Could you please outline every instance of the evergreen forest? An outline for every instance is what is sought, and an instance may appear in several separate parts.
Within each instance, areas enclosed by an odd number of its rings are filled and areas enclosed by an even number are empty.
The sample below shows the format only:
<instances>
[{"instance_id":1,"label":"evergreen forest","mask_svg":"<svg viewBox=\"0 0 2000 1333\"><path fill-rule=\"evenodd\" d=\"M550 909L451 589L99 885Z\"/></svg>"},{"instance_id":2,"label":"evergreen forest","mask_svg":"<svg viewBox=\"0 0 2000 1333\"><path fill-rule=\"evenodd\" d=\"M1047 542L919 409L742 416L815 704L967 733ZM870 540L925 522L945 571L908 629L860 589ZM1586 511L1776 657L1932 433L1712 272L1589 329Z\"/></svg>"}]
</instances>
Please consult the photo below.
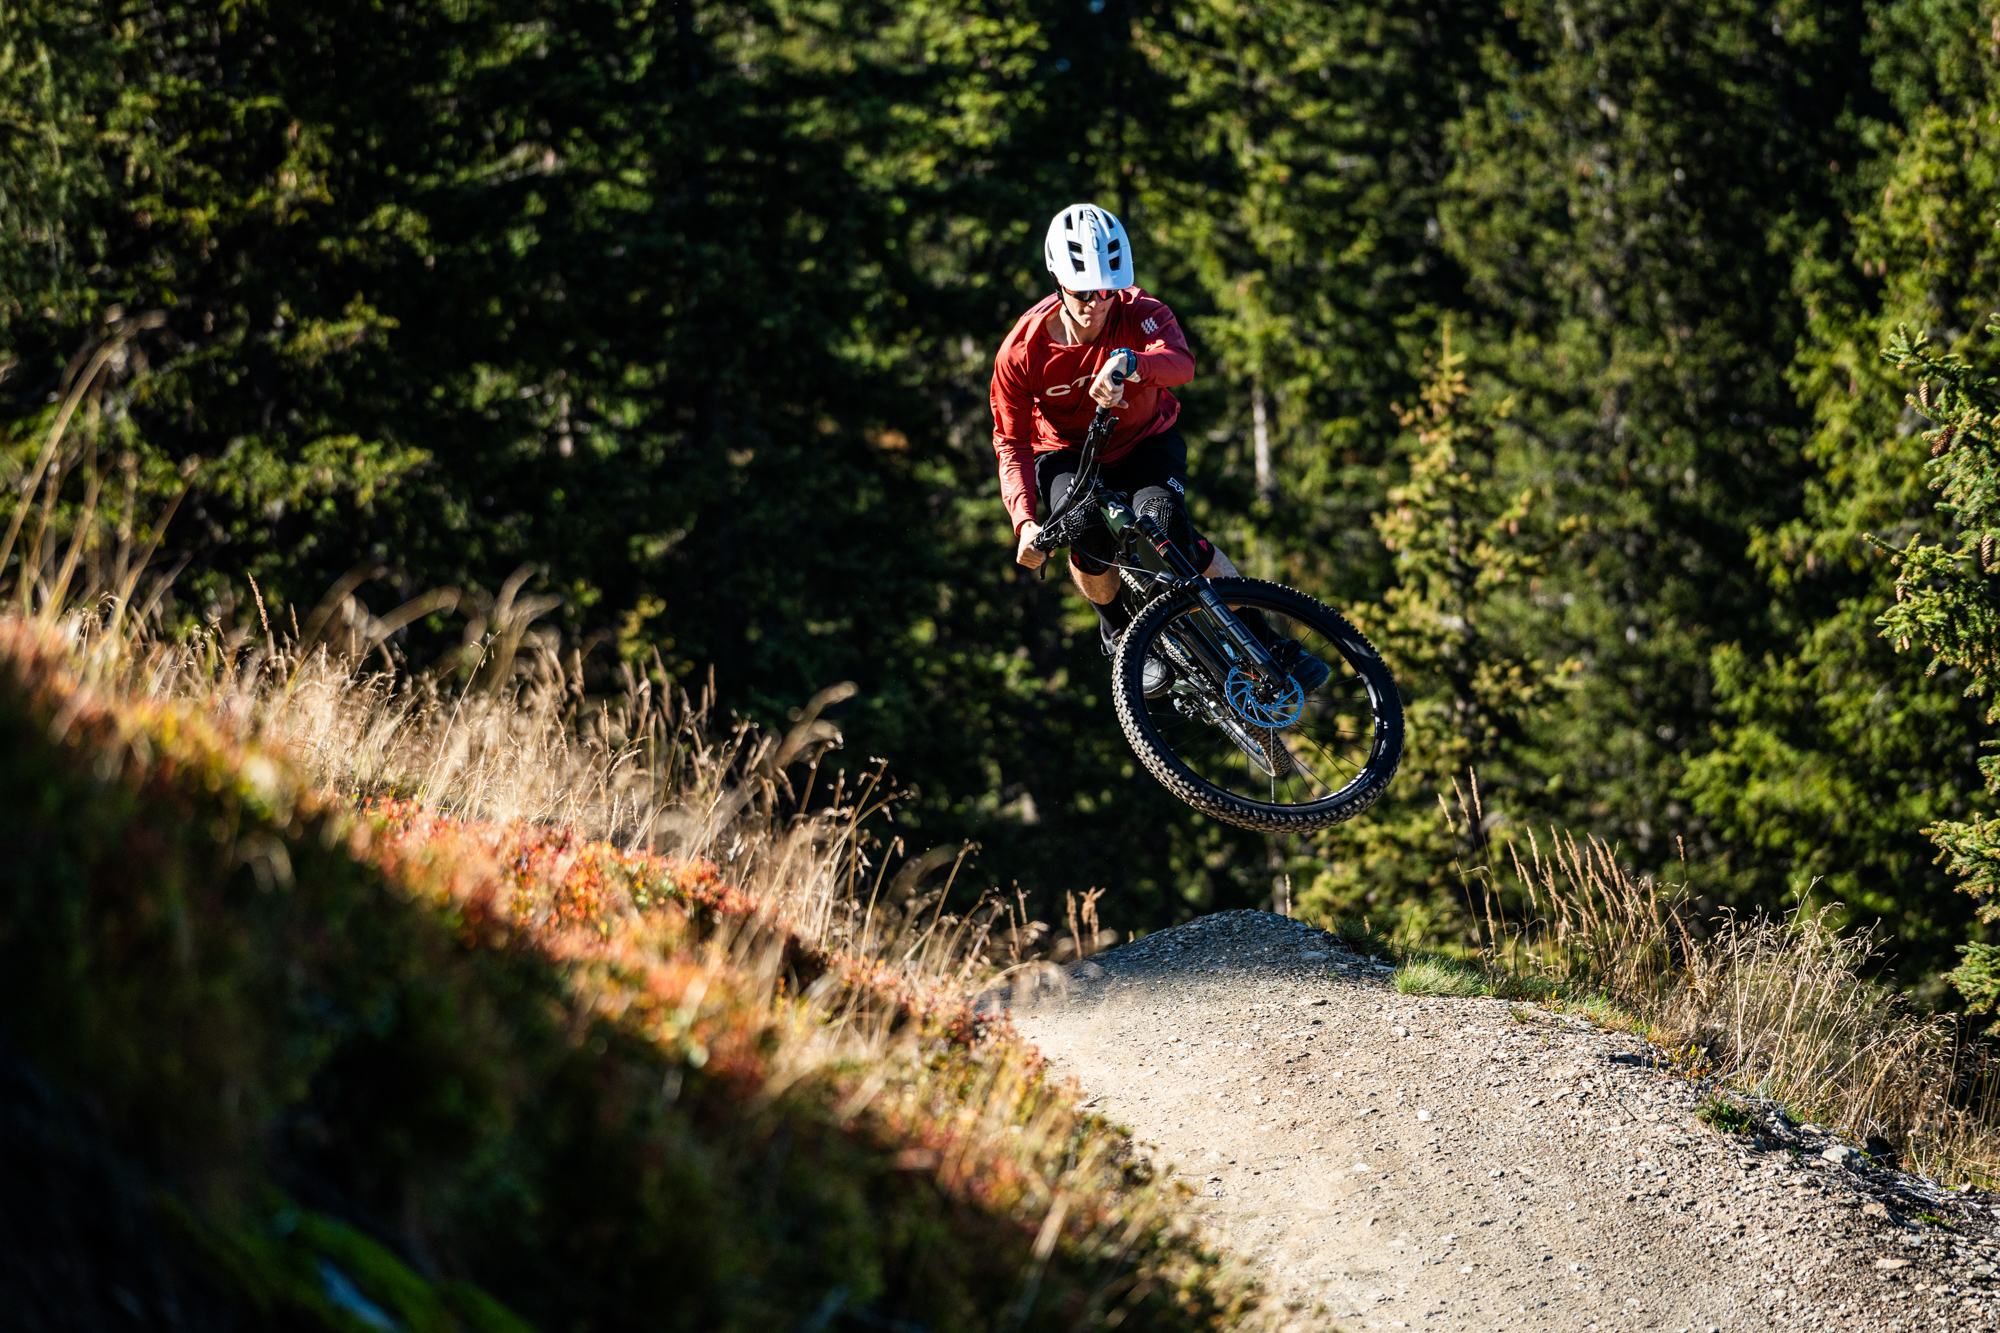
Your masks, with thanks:
<instances>
[{"instance_id":1,"label":"evergreen forest","mask_svg":"<svg viewBox=\"0 0 2000 1333\"><path fill-rule=\"evenodd\" d=\"M173 627L262 637L350 594L377 618L407 608L382 652L468 681L497 664L462 649L503 628L507 652L556 651L608 691L635 677L716 690L722 707L779 726L830 685L857 687L824 711L845 739L821 774L882 758L907 794L894 823L909 849L979 844L953 893L1019 889L1043 905L1100 886L1105 923L1130 932L1288 895L1293 911L1469 940L1460 868L1562 828L1720 908L1772 913L1826 904L1892 938L1898 980L1950 1005L1939 978L1988 935L1974 890L1995 885L1985 678L2000 642L1991 596L2000 279L2000 9L1982 0L1263 0L306 0L0 0L0 470L14 522L0 579L29 601L65 593L21 574L98 512L111 526L68 547L86 567L124 540L172 579L150 613ZM1411 747L1389 801L1317 838L1269 838L1202 820L1140 770L1114 723L1092 616L1061 580L1017 568L999 494L986 395L994 351L1018 314L1050 290L1040 240L1050 214L1075 200L1102 203L1130 227L1140 284L1175 308L1199 362L1183 400L1195 521L1249 573L1293 584L1345 611L1381 645L1406 693ZM42 453L60 413L78 414L53 458Z\"/></svg>"}]
</instances>

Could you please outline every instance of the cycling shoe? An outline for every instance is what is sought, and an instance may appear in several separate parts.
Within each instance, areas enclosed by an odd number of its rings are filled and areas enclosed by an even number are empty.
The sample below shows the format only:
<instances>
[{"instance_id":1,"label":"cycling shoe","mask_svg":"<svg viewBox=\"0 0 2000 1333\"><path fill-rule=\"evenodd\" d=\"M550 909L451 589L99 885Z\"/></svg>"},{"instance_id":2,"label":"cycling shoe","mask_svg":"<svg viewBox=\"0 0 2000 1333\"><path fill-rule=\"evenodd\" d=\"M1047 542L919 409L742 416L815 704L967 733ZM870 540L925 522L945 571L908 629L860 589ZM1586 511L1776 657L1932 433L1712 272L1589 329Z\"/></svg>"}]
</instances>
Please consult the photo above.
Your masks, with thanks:
<instances>
[{"instance_id":1,"label":"cycling shoe","mask_svg":"<svg viewBox=\"0 0 2000 1333\"><path fill-rule=\"evenodd\" d=\"M1322 660L1306 652L1296 640L1286 638L1278 641L1270 650L1274 661L1301 686L1302 691L1309 694L1324 685L1331 676L1331 668Z\"/></svg>"},{"instance_id":2,"label":"cycling shoe","mask_svg":"<svg viewBox=\"0 0 2000 1333\"><path fill-rule=\"evenodd\" d=\"M1173 682L1173 674L1165 662L1155 655L1149 654L1144 661L1142 669L1142 693L1149 698L1159 698L1169 693ZM1115 657L1117 640L1104 634L1104 627L1100 625L1100 643L1107 660Z\"/></svg>"}]
</instances>

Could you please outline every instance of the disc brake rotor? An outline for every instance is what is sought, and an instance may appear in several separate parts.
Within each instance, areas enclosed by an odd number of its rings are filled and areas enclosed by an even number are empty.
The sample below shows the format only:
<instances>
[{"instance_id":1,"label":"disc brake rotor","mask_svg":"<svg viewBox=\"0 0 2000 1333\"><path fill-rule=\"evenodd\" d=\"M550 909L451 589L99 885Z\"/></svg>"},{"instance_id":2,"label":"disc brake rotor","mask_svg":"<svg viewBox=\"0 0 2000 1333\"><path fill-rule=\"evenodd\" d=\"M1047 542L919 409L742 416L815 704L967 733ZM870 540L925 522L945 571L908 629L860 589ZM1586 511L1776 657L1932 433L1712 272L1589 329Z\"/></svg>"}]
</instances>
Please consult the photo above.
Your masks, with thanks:
<instances>
[{"instance_id":1,"label":"disc brake rotor","mask_svg":"<svg viewBox=\"0 0 2000 1333\"><path fill-rule=\"evenodd\" d=\"M1275 729L1289 727L1297 721L1303 709L1304 692L1300 684L1289 676L1281 676L1277 686L1252 676L1239 664L1232 668L1225 682L1225 692L1230 705L1242 718L1259 726Z\"/></svg>"}]
</instances>

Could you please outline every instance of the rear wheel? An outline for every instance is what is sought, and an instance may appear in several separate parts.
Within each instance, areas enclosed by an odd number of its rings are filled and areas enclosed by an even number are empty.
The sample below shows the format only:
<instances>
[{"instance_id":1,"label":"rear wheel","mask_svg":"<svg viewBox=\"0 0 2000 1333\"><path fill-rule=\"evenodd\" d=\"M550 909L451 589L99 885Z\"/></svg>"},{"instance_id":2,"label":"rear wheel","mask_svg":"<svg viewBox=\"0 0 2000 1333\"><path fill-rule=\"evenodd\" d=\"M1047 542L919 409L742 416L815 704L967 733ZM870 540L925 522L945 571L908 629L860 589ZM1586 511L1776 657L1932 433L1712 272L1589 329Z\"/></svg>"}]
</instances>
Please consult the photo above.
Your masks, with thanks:
<instances>
[{"instance_id":1,"label":"rear wheel","mask_svg":"<svg viewBox=\"0 0 2000 1333\"><path fill-rule=\"evenodd\" d=\"M1141 761L1168 790L1200 811L1237 826L1269 831L1309 831L1346 821L1370 807L1384 793L1400 761L1403 742L1402 704L1387 666L1370 643L1338 613L1291 589L1258 580L1220 579L1210 586L1254 628L1261 615L1270 647L1291 673L1276 683L1259 675L1191 591L1159 597L1136 617L1121 639L1113 670L1114 700L1120 724ZM1157 698L1143 694L1143 666L1149 653L1171 668L1172 687Z\"/></svg>"}]
</instances>

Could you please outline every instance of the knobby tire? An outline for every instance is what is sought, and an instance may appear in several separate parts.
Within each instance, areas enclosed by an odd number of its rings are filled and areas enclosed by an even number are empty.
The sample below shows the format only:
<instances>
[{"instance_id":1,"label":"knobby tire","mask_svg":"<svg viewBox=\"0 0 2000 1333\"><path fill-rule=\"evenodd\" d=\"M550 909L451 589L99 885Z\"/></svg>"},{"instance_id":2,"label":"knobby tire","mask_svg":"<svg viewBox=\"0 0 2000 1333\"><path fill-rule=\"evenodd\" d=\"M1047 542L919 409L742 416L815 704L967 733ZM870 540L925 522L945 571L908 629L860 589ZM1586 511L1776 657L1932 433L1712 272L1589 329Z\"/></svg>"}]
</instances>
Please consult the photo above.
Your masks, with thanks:
<instances>
[{"instance_id":1,"label":"knobby tire","mask_svg":"<svg viewBox=\"0 0 2000 1333\"><path fill-rule=\"evenodd\" d=\"M1386 790L1400 762L1405 734L1401 699L1386 664L1370 642L1339 613L1292 589L1260 580L1231 578L1210 581L1215 592L1227 603L1274 613L1312 630L1338 651L1347 669L1364 684L1373 714L1373 737L1366 761L1353 778L1324 798L1295 804L1257 800L1220 788L1182 761L1163 733L1143 692L1143 667L1148 650L1169 623L1195 609L1196 600L1190 591L1157 597L1140 611L1121 638L1113 666L1113 699L1120 726L1142 763L1171 793L1199 811L1233 825L1267 832L1306 832L1349 821L1372 806Z\"/></svg>"}]
</instances>

